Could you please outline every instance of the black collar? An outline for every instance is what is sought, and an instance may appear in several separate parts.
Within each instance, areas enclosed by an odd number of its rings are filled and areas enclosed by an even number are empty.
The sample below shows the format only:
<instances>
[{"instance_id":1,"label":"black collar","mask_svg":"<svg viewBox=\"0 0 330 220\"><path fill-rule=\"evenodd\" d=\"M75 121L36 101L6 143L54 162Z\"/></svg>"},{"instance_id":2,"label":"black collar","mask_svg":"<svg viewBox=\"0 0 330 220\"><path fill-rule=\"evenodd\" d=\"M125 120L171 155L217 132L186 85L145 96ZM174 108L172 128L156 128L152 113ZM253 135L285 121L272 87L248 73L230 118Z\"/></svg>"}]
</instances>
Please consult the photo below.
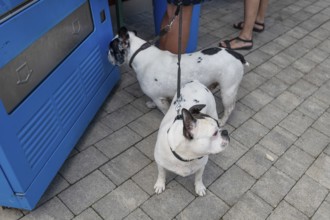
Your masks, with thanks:
<instances>
[{"instance_id":1,"label":"black collar","mask_svg":"<svg viewBox=\"0 0 330 220\"><path fill-rule=\"evenodd\" d=\"M197 159L202 159L203 157L203 156L198 158L192 159L186 160L188 159L184 159L174 151L173 151L170 147L171 151L175 157L179 160L183 162L189 162L193 161Z\"/></svg>"},{"instance_id":2,"label":"black collar","mask_svg":"<svg viewBox=\"0 0 330 220\"><path fill-rule=\"evenodd\" d=\"M129 62L129 67L132 68L132 63L136 55L143 50L144 50L150 47L152 44L148 42L147 42L143 44L140 48L135 51L131 58Z\"/></svg>"}]
</instances>

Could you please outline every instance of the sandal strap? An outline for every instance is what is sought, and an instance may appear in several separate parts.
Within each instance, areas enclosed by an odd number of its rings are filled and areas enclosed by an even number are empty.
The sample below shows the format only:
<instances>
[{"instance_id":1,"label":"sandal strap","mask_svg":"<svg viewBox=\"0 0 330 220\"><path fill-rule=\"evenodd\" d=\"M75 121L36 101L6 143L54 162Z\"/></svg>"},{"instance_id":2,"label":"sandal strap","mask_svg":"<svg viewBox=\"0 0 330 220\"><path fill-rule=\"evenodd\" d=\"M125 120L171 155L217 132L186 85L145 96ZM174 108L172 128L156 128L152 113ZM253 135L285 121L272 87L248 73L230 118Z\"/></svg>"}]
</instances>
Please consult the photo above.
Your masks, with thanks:
<instances>
[{"instance_id":1,"label":"sandal strap","mask_svg":"<svg viewBox=\"0 0 330 220\"><path fill-rule=\"evenodd\" d=\"M263 27L265 26L265 23L262 23L255 21L255 24L259 25Z\"/></svg>"},{"instance_id":2,"label":"sandal strap","mask_svg":"<svg viewBox=\"0 0 330 220\"><path fill-rule=\"evenodd\" d=\"M222 41L225 43L226 47L226 48L231 49L232 49L230 43L232 40L235 40L233 39L229 40Z\"/></svg>"},{"instance_id":3,"label":"sandal strap","mask_svg":"<svg viewBox=\"0 0 330 220\"><path fill-rule=\"evenodd\" d=\"M234 40L238 40L246 43L253 43L253 42L252 38L251 40L247 40L243 39L238 36L238 37L231 39L230 41Z\"/></svg>"}]
</instances>

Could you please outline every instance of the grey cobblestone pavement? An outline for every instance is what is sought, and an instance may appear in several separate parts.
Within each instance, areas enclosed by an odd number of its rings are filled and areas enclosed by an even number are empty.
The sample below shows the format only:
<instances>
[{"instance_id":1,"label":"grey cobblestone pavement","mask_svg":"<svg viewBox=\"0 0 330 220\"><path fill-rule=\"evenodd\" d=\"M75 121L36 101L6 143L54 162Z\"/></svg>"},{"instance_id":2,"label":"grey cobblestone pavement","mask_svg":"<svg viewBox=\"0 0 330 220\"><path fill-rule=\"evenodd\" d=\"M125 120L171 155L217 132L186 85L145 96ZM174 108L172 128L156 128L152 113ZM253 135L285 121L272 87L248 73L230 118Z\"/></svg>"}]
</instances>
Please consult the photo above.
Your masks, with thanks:
<instances>
[{"instance_id":1,"label":"grey cobblestone pavement","mask_svg":"<svg viewBox=\"0 0 330 220\"><path fill-rule=\"evenodd\" d=\"M112 92L44 195L36 209L30 212L13 209L0 208L0 220L20 219L24 220L71 219L77 220L128 219L192 219L256 220L260 219L277 220L330 220L330 4L330 0L270 0L266 21L266 30L262 33L254 33L254 50L242 52L250 64L246 71L239 90L237 105L226 126L230 132L231 144L224 152L211 156L204 174L204 181L207 188L207 195L203 197L196 196L193 187L192 177L183 178L171 174L167 179L166 191L157 196L153 190L157 172L153 154L158 128L163 115L156 109L147 109L144 103L149 100L141 91L134 72L127 66L121 67L121 80L116 88ZM198 49L216 46L220 40L237 36L237 30L232 27L232 23L242 20L243 10L243 0L212 0L202 4L199 30ZM151 39L154 33L152 11L148 10L133 16L126 15L125 22L129 29L137 30L140 36L145 39ZM219 115L223 114L219 92L218 91L215 95L217 100Z\"/></svg>"}]
</instances>

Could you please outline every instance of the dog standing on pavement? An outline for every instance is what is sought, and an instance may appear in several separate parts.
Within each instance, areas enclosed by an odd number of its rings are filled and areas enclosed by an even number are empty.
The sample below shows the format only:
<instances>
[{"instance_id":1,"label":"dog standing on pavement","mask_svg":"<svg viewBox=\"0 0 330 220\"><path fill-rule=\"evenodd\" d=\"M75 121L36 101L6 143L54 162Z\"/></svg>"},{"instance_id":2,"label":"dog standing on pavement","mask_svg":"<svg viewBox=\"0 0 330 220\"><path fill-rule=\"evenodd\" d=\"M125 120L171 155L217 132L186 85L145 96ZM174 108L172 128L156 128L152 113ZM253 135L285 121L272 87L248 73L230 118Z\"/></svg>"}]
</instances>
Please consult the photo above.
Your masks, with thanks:
<instances>
[{"instance_id":1,"label":"dog standing on pavement","mask_svg":"<svg viewBox=\"0 0 330 220\"><path fill-rule=\"evenodd\" d=\"M144 94L151 98L153 102L146 102L149 108L157 107L165 114L168 109L170 104L169 99L173 97L177 89L177 55L167 51L163 51L136 36L136 33L128 31L124 26L110 43L109 48L108 58L111 63L115 65L120 65L127 61L137 74L137 79ZM215 84L220 85L222 102L224 107L224 113L220 122L220 126L224 126L235 106L237 92L244 73L243 64L248 65L243 56L236 52L222 48L216 47L182 55L181 60L181 81L182 85L192 80L196 79L208 87Z\"/></svg>"},{"instance_id":2,"label":"dog standing on pavement","mask_svg":"<svg viewBox=\"0 0 330 220\"><path fill-rule=\"evenodd\" d=\"M177 115L178 105L176 95L173 99L170 107L163 119L160 126L155 147L154 155L158 168L158 177L154 188L156 193L159 194L165 190L166 170L173 172L184 177L195 173L195 192L202 197L206 194L206 188L203 183L202 178L203 172L208 159L208 154L215 154L224 150L229 143L229 138L227 130L222 130L218 123L218 117L215 100L213 94L202 84L196 80L186 84L182 89L181 94L182 100L179 104L179 109L182 113Z\"/></svg>"}]
</instances>

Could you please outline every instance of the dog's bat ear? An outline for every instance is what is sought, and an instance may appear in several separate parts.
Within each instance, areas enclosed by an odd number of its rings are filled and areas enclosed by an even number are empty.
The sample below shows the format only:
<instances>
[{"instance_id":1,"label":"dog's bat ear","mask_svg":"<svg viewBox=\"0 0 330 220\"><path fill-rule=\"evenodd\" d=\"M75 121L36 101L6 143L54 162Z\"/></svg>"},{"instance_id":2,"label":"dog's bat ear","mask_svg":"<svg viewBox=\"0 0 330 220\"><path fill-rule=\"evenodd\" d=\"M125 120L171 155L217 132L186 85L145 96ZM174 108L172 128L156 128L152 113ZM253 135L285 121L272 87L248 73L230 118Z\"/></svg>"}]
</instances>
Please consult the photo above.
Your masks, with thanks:
<instances>
[{"instance_id":1,"label":"dog's bat ear","mask_svg":"<svg viewBox=\"0 0 330 220\"><path fill-rule=\"evenodd\" d=\"M207 105L203 104L197 104L199 105L195 105L190 108L189 111L191 114L199 114L202 109Z\"/></svg>"},{"instance_id":2,"label":"dog's bat ear","mask_svg":"<svg viewBox=\"0 0 330 220\"><path fill-rule=\"evenodd\" d=\"M118 36L121 38L125 39L128 38L128 31L126 27L124 26L120 28L118 32Z\"/></svg>"},{"instance_id":3,"label":"dog's bat ear","mask_svg":"<svg viewBox=\"0 0 330 220\"><path fill-rule=\"evenodd\" d=\"M183 130L183 134L186 138L191 139L193 139L193 136L191 132L196 126L196 120L193 116L187 109L183 108L182 111L183 123L184 125Z\"/></svg>"}]
</instances>

